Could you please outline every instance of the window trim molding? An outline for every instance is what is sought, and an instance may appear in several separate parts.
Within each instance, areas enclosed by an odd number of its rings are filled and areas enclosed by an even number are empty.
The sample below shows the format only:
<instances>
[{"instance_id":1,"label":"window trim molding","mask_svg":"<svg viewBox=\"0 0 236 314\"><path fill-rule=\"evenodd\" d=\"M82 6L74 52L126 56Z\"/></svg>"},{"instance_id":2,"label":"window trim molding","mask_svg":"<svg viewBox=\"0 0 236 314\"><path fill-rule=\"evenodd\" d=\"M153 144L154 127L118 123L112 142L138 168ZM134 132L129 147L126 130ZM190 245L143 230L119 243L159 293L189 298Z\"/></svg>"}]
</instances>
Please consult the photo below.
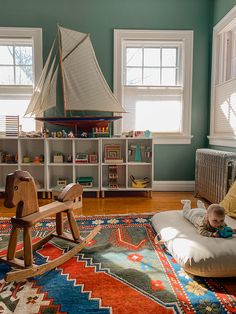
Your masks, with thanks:
<instances>
[{"instance_id":1,"label":"window trim molding","mask_svg":"<svg viewBox=\"0 0 236 314\"><path fill-rule=\"evenodd\" d=\"M118 29L114 29L114 57L113 86L114 93L120 102L123 103L122 86L122 67L123 51L122 47L124 42L130 40L163 40L181 41L183 46L183 57L185 60L183 67L184 104L183 121L183 129L181 134L159 134L153 134L154 140L155 142L165 144L165 138L166 140L166 144L191 144L191 124L192 90L192 79L193 57L193 38L194 32L191 30L140 30ZM121 119L114 123L114 134L120 135L122 128L122 123Z\"/></svg>"},{"instance_id":2,"label":"window trim molding","mask_svg":"<svg viewBox=\"0 0 236 314\"><path fill-rule=\"evenodd\" d=\"M12 27L0 27L0 37L13 38L28 38L32 39L33 43L33 58L34 56L33 65L33 71L35 79L33 88L37 84L37 83L41 74L43 66L42 39L42 28L34 28ZM33 91L32 87L22 86L18 86L0 85L0 93L2 97L8 95L19 94L31 95Z\"/></svg>"},{"instance_id":3,"label":"window trim molding","mask_svg":"<svg viewBox=\"0 0 236 314\"><path fill-rule=\"evenodd\" d=\"M218 37L219 35L232 29L232 25L236 23L236 5L214 26L213 31L212 54L212 68L211 91L211 99L210 122L210 134L207 138L209 139L209 144L214 145L230 147L236 147L236 137L231 134L228 135L224 133L218 133L214 132L215 124L215 92L218 82L217 84L218 71L223 72L220 69L219 63L217 62L218 52L217 47L218 49ZM222 82L219 84L223 84L226 82ZM221 67L222 69L222 64Z\"/></svg>"}]
</instances>

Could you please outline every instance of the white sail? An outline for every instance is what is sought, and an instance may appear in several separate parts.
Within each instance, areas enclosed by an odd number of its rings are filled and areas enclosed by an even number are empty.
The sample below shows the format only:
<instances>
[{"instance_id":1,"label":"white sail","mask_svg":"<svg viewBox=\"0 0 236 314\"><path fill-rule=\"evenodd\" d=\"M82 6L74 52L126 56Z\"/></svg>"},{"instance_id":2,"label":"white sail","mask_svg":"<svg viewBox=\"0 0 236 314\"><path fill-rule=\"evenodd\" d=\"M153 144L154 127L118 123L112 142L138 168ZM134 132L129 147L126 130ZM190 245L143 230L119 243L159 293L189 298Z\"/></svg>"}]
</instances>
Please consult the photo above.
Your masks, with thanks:
<instances>
[{"instance_id":1,"label":"white sail","mask_svg":"<svg viewBox=\"0 0 236 314\"><path fill-rule=\"evenodd\" d=\"M99 66L88 34L83 33L60 27L59 26L60 38L58 42L62 44L59 48L61 52L61 72L63 76L62 80L64 96L64 106L66 110L86 111L125 112L124 108L121 105L111 91L103 75ZM38 83L34 91L30 102L25 114L39 114L57 105L56 100L56 91L58 68L57 66L55 70L55 57L51 62L54 46L54 42Z\"/></svg>"},{"instance_id":2,"label":"white sail","mask_svg":"<svg viewBox=\"0 0 236 314\"><path fill-rule=\"evenodd\" d=\"M57 83L58 69L58 65L54 73L48 89L47 99L46 97L45 100L45 104L43 106L43 111L44 111L51 108L56 107L57 97L56 98L57 92Z\"/></svg>"},{"instance_id":3,"label":"white sail","mask_svg":"<svg viewBox=\"0 0 236 314\"><path fill-rule=\"evenodd\" d=\"M59 27L60 32L61 36L62 57L62 61L73 49L75 49L77 45L81 43L88 35L85 33L83 33L69 29L61 27Z\"/></svg>"},{"instance_id":4,"label":"white sail","mask_svg":"<svg viewBox=\"0 0 236 314\"><path fill-rule=\"evenodd\" d=\"M55 71L54 70L55 59L54 59L47 77L45 81L44 89L43 90L39 101L40 105L37 112L35 110L35 114L41 113L48 109L56 106L56 89L57 83L58 65Z\"/></svg>"},{"instance_id":5,"label":"white sail","mask_svg":"<svg viewBox=\"0 0 236 314\"><path fill-rule=\"evenodd\" d=\"M64 28L60 29L61 33L63 62L64 84L64 89L66 105L66 109L70 110L91 111L126 112L120 104L111 91L101 71L96 58L89 36L83 33L68 30ZM70 51L68 48L69 45Z\"/></svg>"},{"instance_id":6,"label":"white sail","mask_svg":"<svg viewBox=\"0 0 236 314\"><path fill-rule=\"evenodd\" d=\"M54 46L54 42L51 49L45 64L38 82L35 88L33 93L29 104L27 109L25 113L25 115L31 114L31 115L35 114L40 110L41 104L41 100L43 92L46 86L45 87L45 82L47 78L48 74L48 70Z\"/></svg>"}]
</instances>

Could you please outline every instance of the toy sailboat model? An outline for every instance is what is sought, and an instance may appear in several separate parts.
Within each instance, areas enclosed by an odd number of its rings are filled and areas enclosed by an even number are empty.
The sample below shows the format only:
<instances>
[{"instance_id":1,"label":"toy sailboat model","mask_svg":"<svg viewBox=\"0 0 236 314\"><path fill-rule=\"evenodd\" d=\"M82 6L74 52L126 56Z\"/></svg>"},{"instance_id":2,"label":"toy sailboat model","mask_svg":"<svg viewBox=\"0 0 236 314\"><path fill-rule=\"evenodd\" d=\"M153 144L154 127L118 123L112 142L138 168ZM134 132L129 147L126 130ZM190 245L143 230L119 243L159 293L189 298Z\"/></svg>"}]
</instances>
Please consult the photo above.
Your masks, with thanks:
<instances>
[{"instance_id":1,"label":"toy sailboat model","mask_svg":"<svg viewBox=\"0 0 236 314\"><path fill-rule=\"evenodd\" d=\"M111 121L121 118L121 116L114 116L113 113L123 113L125 111L110 89L102 73L97 61L89 35L76 31L58 26L58 33L57 38L54 42L44 67L39 81L34 90L31 100L27 109L25 115L35 115L35 119L44 122L48 122L53 124L74 127L82 130L87 131L95 127L107 127ZM64 106L62 115L58 115L59 108L57 82L61 80L63 101ZM38 116L49 109L56 110L52 116L47 114L42 117ZM103 116L99 116L97 112L103 112ZM62 76L58 80L58 73ZM58 44L58 50L56 47L56 41Z\"/></svg>"}]
</instances>

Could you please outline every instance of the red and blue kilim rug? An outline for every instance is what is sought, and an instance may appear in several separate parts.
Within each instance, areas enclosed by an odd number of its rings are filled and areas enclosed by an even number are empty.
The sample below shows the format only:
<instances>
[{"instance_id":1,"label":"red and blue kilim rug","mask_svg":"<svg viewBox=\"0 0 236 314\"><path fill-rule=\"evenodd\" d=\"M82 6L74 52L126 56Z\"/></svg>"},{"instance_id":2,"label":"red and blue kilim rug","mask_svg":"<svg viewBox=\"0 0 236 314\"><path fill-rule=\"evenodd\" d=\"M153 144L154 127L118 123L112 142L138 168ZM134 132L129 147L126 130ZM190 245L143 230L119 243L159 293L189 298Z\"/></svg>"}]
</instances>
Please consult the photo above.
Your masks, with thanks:
<instances>
[{"instance_id":1,"label":"red and blue kilim rug","mask_svg":"<svg viewBox=\"0 0 236 314\"><path fill-rule=\"evenodd\" d=\"M25 282L18 282L6 283L3 278L5 273L9 270L9 266L0 263L0 313L20 313L24 314L31 313L68 313L131 314L135 313L139 314L184 313L207 313L211 314L224 313L236 313L236 279L207 279L191 276L185 273L163 246L154 243L155 232L152 228L150 220L151 215L141 215L111 216L81 217L77 219L83 236L97 224L102 224L102 231L88 245L82 252L56 269L48 272L41 276L33 278ZM69 249L70 244L57 239L36 252L34 256L36 263L40 264L59 256ZM0 227L1 239L0 250L2 255L7 244L11 225L8 220L0 220ZM35 238L41 238L54 227L54 220L46 220L37 224L33 234Z\"/></svg>"}]
</instances>

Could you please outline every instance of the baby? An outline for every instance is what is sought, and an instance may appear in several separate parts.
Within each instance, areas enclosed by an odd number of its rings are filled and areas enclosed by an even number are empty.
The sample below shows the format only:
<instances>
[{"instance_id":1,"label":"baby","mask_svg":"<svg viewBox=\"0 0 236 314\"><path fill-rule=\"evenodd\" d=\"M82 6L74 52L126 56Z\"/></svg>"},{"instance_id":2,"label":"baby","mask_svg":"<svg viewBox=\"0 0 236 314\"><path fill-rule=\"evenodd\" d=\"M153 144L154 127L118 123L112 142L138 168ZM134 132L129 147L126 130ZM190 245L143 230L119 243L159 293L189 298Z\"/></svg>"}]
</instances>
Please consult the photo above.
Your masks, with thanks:
<instances>
[{"instance_id":1,"label":"baby","mask_svg":"<svg viewBox=\"0 0 236 314\"><path fill-rule=\"evenodd\" d=\"M183 216L191 222L197 229L200 234L204 236L211 237L219 237L217 230L219 228L226 225L224 221L225 219L225 209L221 206L217 204L211 204L206 210L205 206L203 202L199 200L197 202L197 208L191 208L191 201L189 200L183 200L180 202L184 205L183 208Z\"/></svg>"}]
</instances>

